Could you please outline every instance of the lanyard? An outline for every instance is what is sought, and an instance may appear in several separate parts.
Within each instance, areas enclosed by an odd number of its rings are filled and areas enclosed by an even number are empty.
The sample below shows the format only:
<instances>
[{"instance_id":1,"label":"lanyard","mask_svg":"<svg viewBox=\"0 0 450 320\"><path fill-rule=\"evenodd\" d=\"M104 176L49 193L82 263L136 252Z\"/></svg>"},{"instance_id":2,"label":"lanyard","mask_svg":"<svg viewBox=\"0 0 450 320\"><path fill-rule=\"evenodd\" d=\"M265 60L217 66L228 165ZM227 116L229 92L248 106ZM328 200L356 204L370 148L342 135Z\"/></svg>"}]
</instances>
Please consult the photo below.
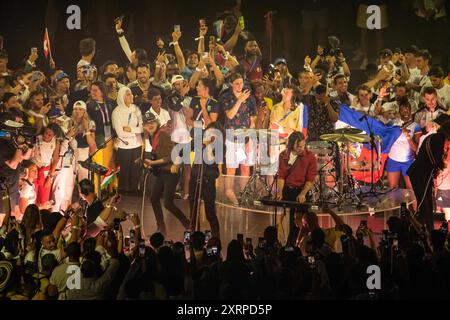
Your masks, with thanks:
<instances>
[{"instance_id":1,"label":"lanyard","mask_svg":"<svg viewBox=\"0 0 450 320\"><path fill-rule=\"evenodd\" d=\"M105 111L103 111L101 104L97 102L97 105L102 115L103 122L104 124L108 124L110 123L108 111L106 104L106 101L104 104L105 107ZM105 119L105 115L106 113L106 117Z\"/></svg>"}]
</instances>

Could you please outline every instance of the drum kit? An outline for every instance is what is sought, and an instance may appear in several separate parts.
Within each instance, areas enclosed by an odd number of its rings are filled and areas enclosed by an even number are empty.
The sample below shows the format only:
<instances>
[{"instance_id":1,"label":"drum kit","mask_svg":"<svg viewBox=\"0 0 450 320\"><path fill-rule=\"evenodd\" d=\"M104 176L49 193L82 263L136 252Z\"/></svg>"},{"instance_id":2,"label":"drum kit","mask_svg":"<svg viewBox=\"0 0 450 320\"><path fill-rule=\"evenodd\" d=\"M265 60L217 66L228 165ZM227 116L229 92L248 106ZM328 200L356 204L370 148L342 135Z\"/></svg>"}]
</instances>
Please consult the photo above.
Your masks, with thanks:
<instances>
[{"instance_id":1,"label":"drum kit","mask_svg":"<svg viewBox=\"0 0 450 320\"><path fill-rule=\"evenodd\" d=\"M360 175L356 173L363 172L373 176L373 170L378 170L380 166L380 159L379 155L381 151L379 139L377 141L377 158L374 165L365 158L361 159L361 154L362 144L370 142L370 137L362 133L361 130L353 128L336 129L332 134L325 134L320 137L323 141L311 142L308 145L308 149L315 154L318 161L318 178L314 187L310 192L310 201L320 207L326 204L328 206L336 206L340 208L345 205L362 205L362 193L359 179Z\"/></svg>"},{"instance_id":2,"label":"drum kit","mask_svg":"<svg viewBox=\"0 0 450 320\"><path fill-rule=\"evenodd\" d=\"M380 155L381 151L379 138L376 147L376 158L372 164L371 160L361 156L362 145L370 141L370 137L357 128L342 128L321 136L322 141L312 141L307 144L308 150L316 155L318 166L318 174L315 185L308 195L308 202L319 208L325 206L341 208L345 205L362 205L361 175L366 178L372 176L374 170L378 170L381 165ZM264 165L261 160L264 153L277 149L276 160L282 146L273 142L277 134L270 130L255 130L257 139L260 143L256 143L254 149L256 153L253 171L239 198L239 204L245 206L251 206L257 203L262 198L269 196L273 189L268 182L267 174L261 172ZM234 135L249 135L246 131ZM273 141L269 146L261 141ZM371 181L365 178L365 182Z\"/></svg>"}]
</instances>

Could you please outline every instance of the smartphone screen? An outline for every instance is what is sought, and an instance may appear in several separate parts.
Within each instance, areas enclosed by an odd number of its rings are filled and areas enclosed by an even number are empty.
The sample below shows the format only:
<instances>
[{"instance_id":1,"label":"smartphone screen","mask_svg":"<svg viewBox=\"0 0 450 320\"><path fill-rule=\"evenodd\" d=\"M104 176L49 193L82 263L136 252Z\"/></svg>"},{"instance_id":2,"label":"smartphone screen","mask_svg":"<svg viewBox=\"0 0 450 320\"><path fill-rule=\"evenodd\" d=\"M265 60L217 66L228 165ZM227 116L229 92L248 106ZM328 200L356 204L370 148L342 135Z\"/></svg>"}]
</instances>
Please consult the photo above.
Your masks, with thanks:
<instances>
[{"instance_id":1,"label":"smartphone screen","mask_svg":"<svg viewBox=\"0 0 450 320\"><path fill-rule=\"evenodd\" d=\"M181 26L179 25L174 25L174 32L180 32L181 30Z\"/></svg>"},{"instance_id":2,"label":"smartphone screen","mask_svg":"<svg viewBox=\"0 0 450 320\"><path fill-rule=\"evenodd\" d=\"M140 257L144 257L145 255L145 240L141 239L139 245L139 255Z\"/></svg>"},{"instance_id":3,"label":"smartphone screen","mask_svg":"<svg viewBox=\"0 0 450 320\"><path fill-rule=\"evenodd\" d=\"M190 233L189 231L185 231L184 234L184 244L189 244L190 240Z\"/></svg>"},{"instance_id":4,"label":"smartphone screen","mask_svg":"<svg viewBox=\"0 0 450 320\"><path fill-rule=\"evenodd\" d=\"M244 30L245 28L245 23L244 18L245 17L241 16L239 18L239 23L241 30Z\"/></svg>"},{"instance_id":5,"label":"smartphone screen","mask_svg":"<svg viewBox=\"0 0 450 320\"><path fill-rule=\"evenodd\" d=\"M207 244L211 238L212 236L212 234L210 230L206 230L205 233L205 243Z\"/></svg>"},{"instance_id":6,"label":"smartphone screen","mask_svg":"<svg viewBox=\"0 0 450 320\"><path fill-rule=\"evenodd\" d=\"M135 245L135 231L136 230L132 229L130 231L130 247L134 247Z\"/></svg>"},{"instance_id":7,"label":"smartphone screen","mask_svg":"<svg viewBox=\"0 0 450 320\"><path fill-rule=\"evenodd\" d=\"M246 244L248 245L252 245L252 238L246 238Z\"/></svg>"},{"instance_id":8,"label":"smartphone screen","mask_svg":"<svg viewBox=\"0 0 450 320\"><path fill-rule=\"evenodd\" d=\"M124 246L125 248L129 248L130 246L130 238L131 237L128 236L124 237Z\"/></svg>"}]
</instances>

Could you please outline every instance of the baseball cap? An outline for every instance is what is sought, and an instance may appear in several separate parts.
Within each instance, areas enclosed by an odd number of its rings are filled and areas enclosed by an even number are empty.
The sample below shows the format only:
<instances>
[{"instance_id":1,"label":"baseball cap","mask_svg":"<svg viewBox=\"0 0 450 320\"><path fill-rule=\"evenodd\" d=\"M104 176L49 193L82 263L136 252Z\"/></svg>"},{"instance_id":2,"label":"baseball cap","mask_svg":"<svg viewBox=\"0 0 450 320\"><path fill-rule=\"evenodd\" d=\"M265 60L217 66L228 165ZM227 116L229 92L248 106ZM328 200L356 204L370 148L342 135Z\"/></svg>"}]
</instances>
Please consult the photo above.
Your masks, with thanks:
<instances>
[{"instance_id":1,"label":"baseball cap","mask_svg":"<svg viewBox=\"0 0 450 320\"><path fill-rule=\"evenodd\" d=\"M73 107L77 107L82 109L86 111L87 109L86 103L84 101L78 100L80 101L76 101L73 106Z\"/></svg>"},{"instance_id":2,"label":"baseball cap","mask_svg":"<svg viewBox=\"0 0 450 320\"><path fill-rule=\"evenodd\" d=\"M171 85L173 86L176 82L181 81L185 80L184 79L184 77L180 75L174 75L171 80Z\"/></svg>"},{"instance_id":3,"label":"baseball cap","mask_svg":"<svg viewBox=\"0 0 450 320\"><path fill-rule=\"evenodd\" d=\"M282 58L277 58L274 63L275 66L279 64L282 64L287 65L287 63L286 59Z\"/></svg>"},{"instance_id":4,"label":"baseball cap","mask_svg":"<svg viewBox=\"0 0 450 320\"><path fill-rule=\"evenodd\" d=\"M412 45L410 46L404 50L404 53L410 53L414 54L419 51L419 49L416 45Z\"/></svg>"},{"instance_id":5,"label":"baseball cap","mask_svg":"<svg viewBox=\"0 0 450 320\"><path fill-rule=\"evenodd\" d=\"M159 124L159 120L156 117L152 112L149 111L145 113L143 118L143 122L144 124L150 122L158 122Z\"/></svg>"},{"instance_id":6,"label":"baseball cap","mask_svg":"<svg viewBox=\"0 0 450 320\"><path fill-rule=\"evenodd\" d=\"M88 62L84 60L80 60L77 64L77 69L80 68L82 68L90 64Z\"/></svg>"},{"instance_id":7,"label":"baseball cap","mask_svg":"<svg viewBox=\"0 0 450 320\"><path fill-rule=\"evenodd\" d=\"M66 78L69 79L70 79L69 75L64 72L59 73L56 77L56 81L58 82Z\"/></svg>"},{"instance_id":8,"label":"baseball cap","mask_svg":"<svg viewBox=\"0 0 450 320\"><path fill-rule=\"evenodd\" d=\"M393 55L393 54L392 50L386 48L386 49L381 50L379 53L379 57L388 57Z\"/></svg>"}]
</instances>

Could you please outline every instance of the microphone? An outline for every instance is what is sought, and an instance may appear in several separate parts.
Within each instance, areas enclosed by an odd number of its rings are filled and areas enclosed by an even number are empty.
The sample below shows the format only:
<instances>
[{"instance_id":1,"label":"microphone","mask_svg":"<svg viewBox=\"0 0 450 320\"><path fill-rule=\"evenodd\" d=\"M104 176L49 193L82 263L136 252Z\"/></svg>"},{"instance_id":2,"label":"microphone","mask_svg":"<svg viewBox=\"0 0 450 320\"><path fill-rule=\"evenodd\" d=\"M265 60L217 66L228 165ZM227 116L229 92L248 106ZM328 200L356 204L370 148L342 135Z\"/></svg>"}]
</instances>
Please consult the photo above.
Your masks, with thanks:
<instances>
[{"instance_id":1,"label":"microphone","mask_svg":"<svg viewBox=\"0 0 450 320\"><path fill-rule=\"evenodd\" d=\"M128 146L129 144L129 142L125 141L121 138L120 138L116 132L114 132L112 136L114 138L116 138L123 143Z\"/></svg>"}]
</instances>

